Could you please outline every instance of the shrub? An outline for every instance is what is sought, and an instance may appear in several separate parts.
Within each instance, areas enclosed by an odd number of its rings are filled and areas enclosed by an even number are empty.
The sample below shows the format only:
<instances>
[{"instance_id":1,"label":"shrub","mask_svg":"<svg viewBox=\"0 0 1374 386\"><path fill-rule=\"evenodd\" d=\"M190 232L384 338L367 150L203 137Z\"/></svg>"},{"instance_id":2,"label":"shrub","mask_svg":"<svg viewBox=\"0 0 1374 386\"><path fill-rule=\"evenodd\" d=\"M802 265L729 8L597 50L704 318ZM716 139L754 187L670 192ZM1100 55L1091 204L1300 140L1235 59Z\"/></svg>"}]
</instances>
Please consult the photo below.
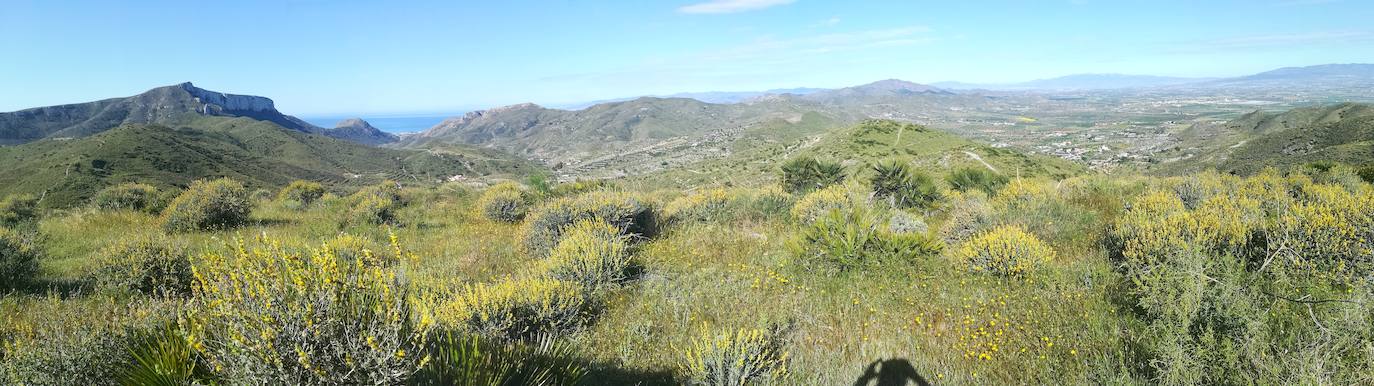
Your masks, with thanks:
<instances>
[{"instance_id":1,"label":"shrub","mask_svg":"<svg viewBox=\"0 0 1374 386\"><path fill-rule=\"evenodd\" d=\"M683 196L670 202L663 208L663 218L670 223L676 223L686 221L707 221L724 213L730 198L729 194L723 189L710 189Z\"/></svg>"},{"instance_id":2,"label":"shrub","mask_svg":"<svg viewBox=\"0 0 1374 386\"><path fill-rule=\"evenodd\" d=\"M0 295L7 291L20 288L24 285L38 272L38 252L33 248L32 243L16 232L5 228L0 228Z\"/></svg>"},{"instance_id":3,"label":"shrub","mask_svg":"<svg viewBox=\"0 0 1374 386\"><path fill-rule=\"evenodd\" d=\"M312 181L296 180L280 190L277 194L277 200L297 208L302 208L307 207L320 199L326 192L322 184Z\"/></svg>"},{"instance_id":4,"label":"shrub","mask_svg":"<svg viewBox=\"0 0 1374 386\"><path fill-rule=\"evenodd\" d=\"M465 331L489 337L503 339L525 339L543 334L560 333L581 325L588 302L581 287L577 284L549 278L505 279L494 284L469 284L449 301L434 308L436 317L440 323Z\"/></svg>"},{"instance_id":5,"label":"shrub","mask_svg":"<svg viewBox=\"0 0 1374 386\"><path fill-rule=\"evenodd\" d=\"M306 253L291 250L263 235L250 246L240 239L229 254L207 253L201 257L205 264L197 266L195 286L196 306L187 313L189 341L229 384L399 384L418 368L430 322L425 318L415 322L406 284L395 272L358 261L344 262L329 249L308 249Z\"/></svg>"},{"instance_id":6,"label":"shrub","mask_svg":"<svg viewBox=\"0 0 1374 386\"><path fill-rule=\"evenodd\" d=\"M1035 270L1054 259L1054 251L1042 241L1018 226L1001 226L973 238L963 244L956 253L955 257L975 272L988 272L1005 276L1017 276Z\"/></svg>"},{"instance_id":7,"label":"shrub","mask_svg":"<svg viewBox=\"0 0 1374 386\"><path fill-rule=\"evenodd\" d=\"M559 385L577 385L586 375L588 371L572 358L572 347L558 342L546 335L531 343L517 341L512 342L473 335L465 335L448 331L434 339L428 351L430 361L416 376L410 384L432 386Z\"/></svg>"},{"instance_id":8,"label":"shrub","mask_svg":"<svg viewBox=\"0 0 1374 386\"><path fill-rule=\"evenodd\" d=\"M335 255L342 261L350 263L357 261L369 266L391 266L398 262L398 258L403 257L404 253L399 251L393 236L393 245L391 253L384 253L377 244L364 238L349 234L342 234L325 242L322 249L327 250Z\"/></svg>"},{"instance_id":9,"label":"shrub","mask_svg":"<svg viewBox=\"0 0 1374 386\"><path fill-rule=\"evenodd\" d=\"M1374 166L1365 166L1358 169L1356 173L1364 182L1374 184Z\"/></svg>"},{"instance_id":10,"label":"shrub","mask_svg":"<svg viewBox=\"0 0 1374 386\"><path fill-rule=\"evenodd\" d=\"M0 226L13 226L36 219L37 215L37 200L34 196L26 194L8 196L0 201Z\"/></svg>"},{"instance_id":11,"label":"shrub","mask_svg":"<svg viewBox=\"0 0 1374 386\"><path fill-rule=\"evenodd\" d=\"M902 208L926 208L940 198L939 192L931 177L923 173L913 171L910 167L905 164L894 162L876 164L873 169L874 174L870 181L874 193L877 197L888 200L891 205Z\"/></svg>"},{"instance_id":12,"label":"shrub","mask_svg":"<svg viewBox=\"0 0 1374 386\"><path fill-rule=\"evenodd\" d=\"M187 343L183 333L170 326L158 331L141 332L134 335L130 341L129 354L132 361L119 371L117 382L122 385L165 386L198 385L213 384L211 371L191 347Z\"/></svg>"},{"instance_id":13,"label":"shrub","mask_svg":"<svg viewBox=\"0 0 1374 386\"><path fill-rule=\"evenodd\" d=\"M518 222L523 218L527 209L526 205L527 197L523 190L518 184L511 182L504 182L488 188L478 199L477 206L484 217L493 221L510 222Z\"/></svg>"},{"instance_id":14,"label":"shrub","mask_svg":"<svg viewBox=\"0 0 1374 386\"><path fill-rule=\"evenodd\" d=\"M795 203L791 211L794 218L804 224L814 222L831 211L847 209L855 205L847 188L841 185L834 185L805 195Z\"/></svg>"},{"instance_id":15,"label":"shrub","mask_svg":"<svg viewBox=\"0 0 1374 386\"><path fill-rule=\"evenodd\" d=\"M78 299L60 299L56 294L43 297L0 299L0 385L113 385L132 361L129 348L139 334L171 323L176 312L172 305L158 302L126 301L104 296L89 296Z\"/></svg>"},{"instance_id":16,"label":"shrub","mask_svg":"<svg viewBox=\"0 0 1374 386\"><path fill-rule=\"evenodd\" d=\"M787 375L788 354L785 350L785 341L778 330L741 329L733 332L699 338L683 352L684 357L679 364L679 369L687 375L691 384L700 385L744 385L779 381Z\"/></svg>"},{"instance_id":17,"label":"shrub","mask_svg":"<svg viewBox=\"0 0 1374 386\"><path fill-rule=\"evenodd\" d=\"M580 220L598 219L620 230L621 234L634 237L651 235L654 230L653 214L649 207L636 198L624 193L602 192L595 192L575 197L561 198L547 203L532 211L522 231L522 245L526 253L538 257L546 256L559 240L565 228Z\"/></svg>"},{"instance_id":18,"label":"shrub","mask_svg":"<svg viewBox=\"0 0 1374 386\"><path fill-rule=\"evenodd\" d=\"M969 192L953 194L948 212L948 218L940 231L940 236L946 243L953 244L961 243L991 224L994 213L986 195L980 190L969 191Z\"/></svg>"},{"instance_id":19,"label":"shrub","mask_svg":"<svg viewBox=\"0 0 1374 386\"><path fill-rule=\"evenodd\" d=\"M552 197L563 197L577 195L604 189L611 187L611 183L606 180L579 180L571 182L563 183L555 185L550 191L548 195Z\"/></svg>"},{"instance_id":20,"label":"shrub","mask_svg":"<svg viewBox=\"0 0 1374 386\"><path fill-rule=\"evenodd\" d=\"M782 164L782 182L784 189L792 193L803 193L841 183L845 179L843 166L837 163L823 162L811 157L799 157Z\"/></svg>"},{"instance_id":21,"label":"shrub","mask_svg":"<svg viewBox=\"0 0 1374 386\"><path fill-rule=\"evenodd\" d=\"M553 278L579 284L590 291L625 279L630 260L629 247L625 237L616 228L598 220L583 220L570 226L564 231L564 235L551 252L546 264L547 273Z\"/></svg>"},{"instance_id":22,"label":"shrub","mask_svg":"<svg viewBox=\"0 0 1374 386\"><path fill-rule=\"evenodd\" d=\"M764 216L786 216L796 201L794 197L790 194L777 187L765 187L767 188L752 189L747 191L744 198L735 200L740 204L742 210Z\"/></svg>"},{"instance_id":23,"label":"shrub","mask_svg":"<svg viewBox=\"0 0 1374 386\"><path fill-rule=\"evenodd\" d=\"M178 242L164 236L147 236L138 238L122 240L101 250L98 255L98 268L93 272L92 279L99 287L114 290L128 290L155 296L179 296L189 294L192 280L191 265L186 248Z\"/></svg>"},{"instance_id":24,"label":"shrub","mask_svg":"<svg viewBox=\"0 0 1374 386\"><path fill-rule=\"evenodd\" d=\"M842 270L852 269L868 262L889 257L909 259L928 254L938 253L941 248L939 244L923 233L895 233L890 231L890 224L884 224L874 211L865 206L857 206L844 210L832 210L801 230L793 244L793 249L802 255L811 256L835 265Z\"/></svg>"},{"instance_id":25,"label":"shrub","mask_svg":"<svg viewBox=\"0 0 1374 386\"><path fill-rule=\"evenodd\" d=\"M184 192L171 202L162 215L163 228L170 232L183 232L201 230L211 230L231 228L246 223L253 205L243 184L227 178L214 180L197 180Z\"/></svg>"},{"instance_id":26,"label":"shrub","mask_svg":"<svg viewBox=\"0 0 1374 386\"><path fill-rule=\"evenodd\" d=\"M349 214L349 220L354 223L379 225L394 223L396 219L396 212L404 206L400 193L398 183L391 181L385 181L379 184L361 189L348 197L353 208Z\"/></svg>"},{"instance_id":27,"label":"shrub","mask_svg":"<svg viewBox=\"0 0 1374 386\"><path fill-rule=\"evenodd\" d=\"M1009 182L1008 178L995 172L983 167L962 167L952 172L946 176L946 180L952 188L961 192L967 192L975 190L981 191L988 195L994 194L1001 189L1001 187Z\"/></svg>"},{"instance_id":28,"label":"shrub","mask_svg":"<svg viewBox=\"0 0 1374 386\"><path fill-rule=\"evenodd\" d=\"M92 203L96 208L108 210L128 210L152 212L158 212L166 206L166 198L155 186L138 183L125 183L106 188L97 193L92 199Z\"/></svg>"},{"instance_id":29,"label":"shrub","mask_svg":"<svg viewBox=\"0 0 1374 386\"><path fill-rule=\"evenodd\" d=\"M888 224L888 230L893 233L901 234L912 233L924 234L928 232L928 227L924 220L918 217L904 211L897 211L892 214Z\"/></svg>"}]
</instances>

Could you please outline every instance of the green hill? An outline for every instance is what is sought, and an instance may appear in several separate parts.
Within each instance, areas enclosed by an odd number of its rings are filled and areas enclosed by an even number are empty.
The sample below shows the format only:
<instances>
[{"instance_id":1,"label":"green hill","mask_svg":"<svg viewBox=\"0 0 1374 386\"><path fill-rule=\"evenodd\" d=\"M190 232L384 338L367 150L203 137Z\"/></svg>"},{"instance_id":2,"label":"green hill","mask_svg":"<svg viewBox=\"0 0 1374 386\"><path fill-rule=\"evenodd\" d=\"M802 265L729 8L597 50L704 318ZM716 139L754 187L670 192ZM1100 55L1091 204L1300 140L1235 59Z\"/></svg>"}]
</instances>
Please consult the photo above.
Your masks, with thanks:
<instances>
[{"instance_id":1,"label":"green hill","mask_svg":"<svg viewBox=\"0 0 1374 386\"><path fill-rule=\"evenodd\" d=\"M1361 165L1374 162L1374 105L1345 103L1327 106L1295 109L1278 113L1253 112L1231 121L1209 133L1197 128L1182 134L1181 141L1196 143L1197 153L1158 165L1153 171L1163 174L1179 174L1208 169L1245 174L1252 173L1269 166L1282 168L1318 161L1332 161Z\"/></svg>"},{"instance_id":2,"label":"green hill","mask_svg":"<svg viewBox=\"0 0 1374 386\"><path fill-rule=\"evenodd\" d=\"M44 197L41 205L55 207L77 205L105 186L134 180L165 186L183 186L198 178L226 176L241 180L251 187L274 188L298 179L321 181L336 187L347 187L373 183L387 178L405 181L436 182L458 175L523 174L536 170L536 165L496 153L454 146L443 150L419 151L371 147L324 136L285 129L271 122L242 117L221 117L207 116L187 121L186 125L174 127L144 124L126 124L84 138L46 139L21 145L0 147L0 194L29 193Z\"/></svg>"},{"instance_id":3,"label":"green hill","mask_svg":"<svg viewBox=\"0 0 1374 386\"><path fill-rule=\"evenodd\" d=\"M866 120L850 126L834 129L833 122L818 114L809 114L799 122L776 121L748 132L734 143L729 156L686 165L634 178L641 183L682 187L704 184L756 185L776 181L779 164L791 158L809 156L842 163L851 173L880 161L896 160L936 174L942 174L955 168L969 166L987 168L1008 176L1063 178L1087 171L1083 165L1055 157L1031 154L1005 148L997 148L942 131L919 125L888 120ZM808 136L802 133L822 133ZM826 131L817 127L830 127Z\"/></svg>"}]
</instances>

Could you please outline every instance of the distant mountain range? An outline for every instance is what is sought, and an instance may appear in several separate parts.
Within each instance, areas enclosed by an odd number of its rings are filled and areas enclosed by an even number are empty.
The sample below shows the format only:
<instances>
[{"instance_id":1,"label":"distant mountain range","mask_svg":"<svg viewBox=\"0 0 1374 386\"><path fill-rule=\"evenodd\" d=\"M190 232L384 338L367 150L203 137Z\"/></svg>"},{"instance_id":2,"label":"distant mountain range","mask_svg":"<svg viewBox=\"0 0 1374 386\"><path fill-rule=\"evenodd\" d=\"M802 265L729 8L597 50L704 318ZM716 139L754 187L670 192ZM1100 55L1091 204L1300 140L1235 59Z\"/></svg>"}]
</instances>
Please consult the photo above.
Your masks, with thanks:
<instances>
[{"instance_id":1,"label":"distant mountain range","mask_svg":"<svg viewBox=\"0 0 1374 386\"><path fill-rule=\"evenodd\" d=\"M1081 90L1134 88L1168 86L1209 81L1215 78L1191 78L1138 75L1112 74L1077 74L1047 79L1042 79L1019 83L999 84L974 84L958 82L939 82L932 85L948 89L959 90L975 90L979 89L992 90Z\"/></svg>"}]
</instances>

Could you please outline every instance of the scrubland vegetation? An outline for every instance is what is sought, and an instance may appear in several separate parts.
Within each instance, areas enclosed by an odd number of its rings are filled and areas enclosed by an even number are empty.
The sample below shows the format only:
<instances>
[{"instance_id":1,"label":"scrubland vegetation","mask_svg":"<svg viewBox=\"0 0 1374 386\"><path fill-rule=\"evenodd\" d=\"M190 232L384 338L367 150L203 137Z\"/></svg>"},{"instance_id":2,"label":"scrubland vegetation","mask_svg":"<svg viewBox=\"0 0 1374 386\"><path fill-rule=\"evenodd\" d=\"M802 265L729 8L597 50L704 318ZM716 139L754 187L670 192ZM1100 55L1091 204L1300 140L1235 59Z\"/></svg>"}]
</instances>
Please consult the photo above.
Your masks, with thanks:
<instances>
[{"instance_id":1,"label":"scrubland vegetation","mask_svg":"<svg viewBox=\"0 0 1374 386\"><path fill-rule=\"evenodd\" d=\"M306 181L257 197L232 180L202 181L176 193L136 184L114 186L83 207L39 212L29 196L0 200L0 384L415 384L419 385L612 384L851 384L901 363L930 384L1369 384L1374 378L1374 187L1343 165L1263 171L1247 178L1210 172L1178 177L1086 175L1055 180L1011 177L975 168L924 168L897 161L848 166L807 157L779 168L779 186L720 186L678 191L611 182L409 186L390 181L341 196Z\"/></svg>"}]
</instances>

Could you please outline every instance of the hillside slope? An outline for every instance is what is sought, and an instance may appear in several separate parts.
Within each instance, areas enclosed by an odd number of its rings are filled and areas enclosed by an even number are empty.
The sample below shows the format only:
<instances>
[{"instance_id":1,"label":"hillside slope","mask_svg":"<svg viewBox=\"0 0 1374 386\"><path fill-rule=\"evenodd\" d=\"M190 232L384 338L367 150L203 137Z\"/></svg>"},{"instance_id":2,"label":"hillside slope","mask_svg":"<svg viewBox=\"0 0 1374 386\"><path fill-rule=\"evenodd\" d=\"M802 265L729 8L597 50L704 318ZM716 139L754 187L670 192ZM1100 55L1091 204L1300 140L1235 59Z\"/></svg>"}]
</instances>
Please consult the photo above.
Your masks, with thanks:
<instances>
[{"instance_id":1,"label":"hillside slope","mask_svg":"<svg viewBox=\"0 0 1374 386\"><path fill-rule=\"evenodd\" d=\"M1178 174L1208 169L1245 174L1252 173L1267 166L1286 167L1317 161L1333 161L1361 165L1374 162L1374 106L1366 104L1343 103L1334 105L1295 109L1278 113L1252 112L1218 127L1192 128L1180 137L1180 141L1192 144L1196 151L1157 165L1153 171L1164 174Z\"/></svg>"},{"instance_id":2,"label":"hillside slope","mask_svg":"<svg viewBox=\"0 0 1374 386\"><path fill-rule=\"evenodd\" d=\"M867 120L848 126L834 128L834 122L820 121L822 117L812 117L818 121L811 124L828 127L820 135L798 136L804 132L817 132L817 128L804 124L778 126L747 134L738 142L728 156L673 168L635 178L642 183L678 187L719 184L746 186L773 183L777 178L779 165L789 159L806 156L842 163L849 173L867 173L867 167L882 161L895 160L938 175L960 167L988 168L1007 176L1062 178L1086 172L1086 166L1055 157L1025 153L1013 149L997 148L949 133L919 125L889 120ZM785 137L775 137L759 133L774 133L791 128L793 133Z\"/></svg>"},{"instance_id":3,"label":"hillside slope","mask_svg":"<svg viewBox=\"0 0 1374 386\"><path fill-rule=\"evenodd\" d=\"M165 186L184 186L194 179L225 176L241 180L251 187L276 188L297 179L321 181L335 187L347 187L373 183L387 178L405 181L438 182L456 175L521 174L532 172L537 166L509 157L493 163L493 154L388 149L366 146L318 135L285 129L273 123L249 118L208 116L195 119L177 127L143 124L125 124L88 137L67 139L46 139L21 145L0 147L0 194L27 193L43 196L43 206L58 207L77 205L104 187L121 182L136 181Z\"/></svg>"}]
</instances>

